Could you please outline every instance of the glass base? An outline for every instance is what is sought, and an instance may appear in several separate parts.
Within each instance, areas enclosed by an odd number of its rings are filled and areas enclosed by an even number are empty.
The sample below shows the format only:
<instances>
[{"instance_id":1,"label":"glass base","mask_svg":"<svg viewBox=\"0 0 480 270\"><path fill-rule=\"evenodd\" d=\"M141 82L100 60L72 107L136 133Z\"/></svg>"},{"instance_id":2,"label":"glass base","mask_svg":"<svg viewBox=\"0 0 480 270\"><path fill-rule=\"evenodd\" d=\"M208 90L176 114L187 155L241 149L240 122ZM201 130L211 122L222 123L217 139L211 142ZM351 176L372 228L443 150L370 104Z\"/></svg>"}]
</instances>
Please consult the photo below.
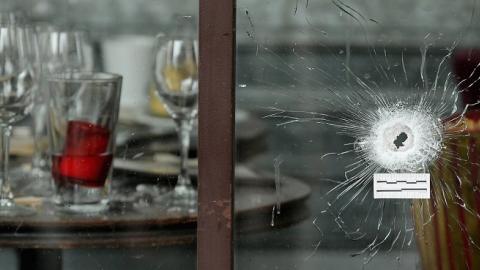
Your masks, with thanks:
<instances>
[{"instance_id":1,"label":"glass base","mask_svg":"<svg viewBox=\"0 0 480 270\"><path fill-rule=\"evenodd\" d=\"M108 200L105 199L98 203L88 204L63 204L55 203L55 208L59 213L77 215L87 215L89 216L101 214L105 212L108 208Z\"/></svg>"},{"instance_id":2,"label":"glass base","mask_svg":"<svg viewBox=\"0 0 480 270\"><path fill-rule=\"evenodd\" d=\"M169 194L168 202L168 212L180 213L197 214L197 190L190 186L176 186L174 190Z\"/></svg>"},{"instance_id":3,"label":"glass base","mask_svg":"<svg viewBox=\"0 0 480 270\"><path fill-rule=\"evenodd\" d=\"M34 209L19 205L9 199L0 199L0 217L11 217L28 216L36 214Z\"/></svg>"},{"instance_id":4,"label":"glass base","mask_svg":"<svg viewBox=\"0 0 480 270\"><path fill-rule=\"evenodd\" d=\"M53 201L60 212L69 213L86 214L90 215L101 212L107 209L108 201L105 197L105 189L102 187L88 187L72 183L63 183L60 186L57 182L56 189L56 194Z\"/></svg>"}]
</instances>

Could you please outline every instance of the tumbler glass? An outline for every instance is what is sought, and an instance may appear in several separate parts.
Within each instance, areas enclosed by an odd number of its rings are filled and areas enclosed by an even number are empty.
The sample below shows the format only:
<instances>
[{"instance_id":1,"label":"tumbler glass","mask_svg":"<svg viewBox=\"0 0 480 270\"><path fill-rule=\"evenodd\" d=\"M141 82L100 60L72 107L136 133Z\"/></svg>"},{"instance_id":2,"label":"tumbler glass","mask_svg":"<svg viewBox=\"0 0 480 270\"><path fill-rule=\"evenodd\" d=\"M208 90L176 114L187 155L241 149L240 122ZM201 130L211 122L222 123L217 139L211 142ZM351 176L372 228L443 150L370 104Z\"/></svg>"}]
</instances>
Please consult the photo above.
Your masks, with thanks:
<instances>
[{"instance_id":1,"label":"tumbler glass","mask_svg":"<svg viewBox=\"0 0 480 270\"><path fill-rule=\"evenodd\" d=\"M115 132L118 116L122 77L114 74L72 71L63 73L57 73L49 76L48 107L49 150L52 164L52 175L55 187L55 203L62 209L72 212L83 212L88 213L101 211L106 205L107 192L106 183L111 175L115 141Z\"/></svg>"}]
</instances>

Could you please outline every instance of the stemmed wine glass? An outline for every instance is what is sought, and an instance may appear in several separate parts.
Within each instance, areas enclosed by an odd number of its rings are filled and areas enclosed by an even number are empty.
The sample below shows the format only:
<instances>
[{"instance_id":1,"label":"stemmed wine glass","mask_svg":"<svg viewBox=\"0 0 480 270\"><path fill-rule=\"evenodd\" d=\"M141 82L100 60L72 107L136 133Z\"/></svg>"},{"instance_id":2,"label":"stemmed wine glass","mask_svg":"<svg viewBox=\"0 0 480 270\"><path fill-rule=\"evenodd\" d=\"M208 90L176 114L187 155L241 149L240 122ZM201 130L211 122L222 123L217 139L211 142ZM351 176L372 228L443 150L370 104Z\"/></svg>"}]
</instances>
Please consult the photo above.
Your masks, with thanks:
<instances>
[{"instance_id":1,"label":"stemmed wine glass","mask_svg":"<svg viewBox=\"0 0 480 270\"><path fill-rule=\"evenodd\" d=\"M0 134L0 147L1 151L0 162L0 216L15 216L33 214L34 212L32 209L15 204L12 193L10 191L8 168L9 164L9 142L11 131L11 126L16 122L22 119L30 112L32 103L32 97L38 82L38 51L33 40L34 33L24 26L13 22L10 15L0 14Z\"/></svg>"},{"instance_id":2,"label":"stemmed wine glass","mask_svg":"<svg viewBox=\"0 0 480 270\"><path fill-rule=\"evenodd\" d=\"M47 108L46 104L47 94L47 82L46 78L51 74L59 72L78 71L86 71L91 69L90 55L86 55L88 44L84 32L71 30L59 29L53 26L39 26L37 30L42 69L39 89L34 96L33 105L35 114L32 114L32 123L34 142L34 153L32 159L32 167L30 171L24 172L22 177L27 183L21 191L22 194L41 196L48 196L53 194L53 182L50 171L50 160L47 149L48 145L47 126L46 122L47 116Z\"/></svg>"},{"instance_id":3,"label":"stemmed wine glass","mask_svg":"<svg viewBox=\"0 0 480 270\"><path fill-rule=\"evenodd\" d=\"M179 136L180 148L180 171L177 183L171 194L169 211L186 211L190 213L196 213L197 197L197 191L192 185L188 171L188 152L190 141L190 133L193 122L197 115L198 87L198 47L196 37L196 32L190 17L181 17L177 29L173 35L160 35L156 37L156 44L154 54L154 75L157 91L167 110L175 122Z\"/></svg>"}]
</instances>

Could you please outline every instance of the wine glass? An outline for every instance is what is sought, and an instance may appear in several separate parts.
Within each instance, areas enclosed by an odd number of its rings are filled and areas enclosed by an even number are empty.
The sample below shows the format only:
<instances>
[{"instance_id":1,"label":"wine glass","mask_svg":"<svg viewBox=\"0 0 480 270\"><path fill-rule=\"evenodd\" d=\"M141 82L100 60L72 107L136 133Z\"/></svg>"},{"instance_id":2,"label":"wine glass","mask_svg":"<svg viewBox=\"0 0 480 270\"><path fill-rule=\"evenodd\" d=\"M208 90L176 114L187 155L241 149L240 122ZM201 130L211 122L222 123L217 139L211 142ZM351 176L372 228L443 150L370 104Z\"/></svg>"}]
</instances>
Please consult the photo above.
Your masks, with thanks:
<instances>
[{"instance_id":1,"label":"wine glass","mask_svg":"<svg viewBox=\"0 0 480 270\"><path fill-rule=\"evenodd\" d=\"M198 48L194 30L188 17L184 17L174 34L169 36L161 35L156 37L156 44L154 54L154 75L157 91L167 110L175 122L179 136L180 148L180 171L177 183L171 194L169 211L186 211L190 213L196 213L197 197L197 191L192 185L188 170L188 152L190 141L190 133L193 122L197 115L198 91Z\"/></svg>"},{"instance_id":2,"label":"wine glass","mask_svg":"<svg viewBox=\"0 0 480 270\"><path fill-rule=\"evenodd\" d=\"M32 114L32 128L34 140L34 153L32 159L31 170L22 173L21 177L27 184L20 191L22 194L46 197L53 194L53 183L50 170L50 160L48 152L47 117L47 108L46 104L48 84L46 78L51 74L60 72L77 71L84 71L91 70L91 57L88 53L88 44L84 32L64 30L51 26L39 26L37 30L42 68L39 91L34 95L33 105L35 114Z\"/></svg>"},{"instance_id":3,"label":"wine glass","mask_svg":"<svg viewBox=\"0 0 480 270\"><path fill-rule=\"evenodd\" d=\"M11 133L11 126L16 122L24 118L31 111L33 93L37 87L38 71L38 52L32 39L32 32L27 28L13 22L10 16L0 15L0 147L1 151L0 164L0 216L16 216L32 214L35 212L32 209L15 204L10 188L8 168L9 164L9 141Z\"/></svg>"}]
</instances>

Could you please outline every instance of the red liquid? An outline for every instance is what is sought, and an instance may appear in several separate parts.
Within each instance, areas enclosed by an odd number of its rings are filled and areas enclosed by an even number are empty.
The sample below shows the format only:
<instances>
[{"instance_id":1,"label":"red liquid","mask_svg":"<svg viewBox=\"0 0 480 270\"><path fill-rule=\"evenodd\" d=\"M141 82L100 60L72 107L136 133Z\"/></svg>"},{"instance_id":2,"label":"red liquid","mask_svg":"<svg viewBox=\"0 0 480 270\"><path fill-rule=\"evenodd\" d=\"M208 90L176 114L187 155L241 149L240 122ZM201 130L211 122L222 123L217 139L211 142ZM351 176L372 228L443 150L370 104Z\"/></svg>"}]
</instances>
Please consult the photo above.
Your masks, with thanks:
<instances>
[{"instance_id":1,"label":"red liquid","mask_svg":"<svg viewBox=\"0 0 480 270\"><path fill-rule=\"evenodd\" d=\"M75 183L83 186L94 187L102 187L104 184L112 163L112 154L107 151L108 149L110 134L109 130L98 125L82 121L68 121L66 144L63 153L53 155L52 160L52 175L59 186Z\"/></svg>"}]
</instances>

